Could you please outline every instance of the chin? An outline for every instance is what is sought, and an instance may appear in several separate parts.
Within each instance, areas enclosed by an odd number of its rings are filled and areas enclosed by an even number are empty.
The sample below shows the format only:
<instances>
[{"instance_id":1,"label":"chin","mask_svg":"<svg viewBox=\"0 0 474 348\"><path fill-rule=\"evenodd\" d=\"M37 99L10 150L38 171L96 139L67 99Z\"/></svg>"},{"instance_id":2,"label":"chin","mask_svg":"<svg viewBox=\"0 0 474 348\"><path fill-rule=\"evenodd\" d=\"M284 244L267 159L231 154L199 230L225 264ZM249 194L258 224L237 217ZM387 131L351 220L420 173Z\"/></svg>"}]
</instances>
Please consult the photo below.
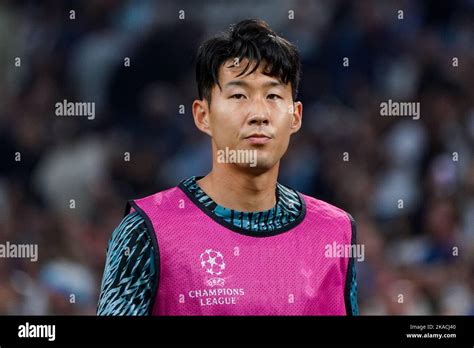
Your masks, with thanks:
<instances>
[{"instance_id":1,"label":"chin","mask_svg":"<svg viewBox=\"0 0 474 348\"><path fill-rule=\"evenodd\" d=\"M251 172L254 173L260 174L270 170L270 169L274 167L275 163L266 159L263 159L257 158L256 162L249 164L250 163L239 165L241 168Z\"/></svg>"}]
</instances>

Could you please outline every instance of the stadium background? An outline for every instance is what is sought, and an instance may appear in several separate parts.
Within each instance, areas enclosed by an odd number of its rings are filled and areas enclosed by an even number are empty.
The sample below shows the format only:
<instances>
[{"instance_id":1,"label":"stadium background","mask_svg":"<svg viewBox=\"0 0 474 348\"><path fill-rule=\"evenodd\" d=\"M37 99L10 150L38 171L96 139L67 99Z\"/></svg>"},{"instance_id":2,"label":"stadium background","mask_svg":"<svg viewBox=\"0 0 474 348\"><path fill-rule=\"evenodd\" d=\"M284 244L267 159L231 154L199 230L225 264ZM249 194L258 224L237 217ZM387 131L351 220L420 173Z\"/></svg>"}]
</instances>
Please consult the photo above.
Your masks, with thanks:
<instances>
[{"instance_id":1,"label":"stadium background","mask_svg":"<svg viewBox=\"0 0 474 348\"><path fill-rule=\"evenodd\" d=\"M204 174L210 167L210 142L192 123L191 104L197 93L192 58L199 42L243 18L262 18L301 49L303 72L299 98L304 104L303 129L293 138L281 168L280 181L303 192L328 201L352 213L358 224L358 242L365 245L365 260L357 263L360 314L474 314L474 4L473 0L441 1L233 1L93 1L1 1L0 11L0 242L39 244L39 260L0 258L0 314L95 314L108 239L122 217L126 200L170 187L189 176ZM421 102L421 119L380 116L380 103L388 100ZM83 117L58 117L53 113L56 101L96 102L96 116L93 121ZM21 57L21 67L15 67L15 57ZM349 57L349 67L343 67L343 57ZM130 57L130 67L124 66L124 57ZM15 152L21 152L21 161L15 161ZM130 162L124 161L124 153L130 152ZM349 161L343 161L343 152L349 152ZM453 256L453 247L459 247L459 256ZM184 10L185 19L179 20L179 10ZM459 65L453 67L453 57L458 57ZM75 209L70 209L70 198L75 200ZM75 19L70 19L70 10L75 10ZM294 11L294 20L288 18L290 10Z\"/></svg>"}]
</instances>

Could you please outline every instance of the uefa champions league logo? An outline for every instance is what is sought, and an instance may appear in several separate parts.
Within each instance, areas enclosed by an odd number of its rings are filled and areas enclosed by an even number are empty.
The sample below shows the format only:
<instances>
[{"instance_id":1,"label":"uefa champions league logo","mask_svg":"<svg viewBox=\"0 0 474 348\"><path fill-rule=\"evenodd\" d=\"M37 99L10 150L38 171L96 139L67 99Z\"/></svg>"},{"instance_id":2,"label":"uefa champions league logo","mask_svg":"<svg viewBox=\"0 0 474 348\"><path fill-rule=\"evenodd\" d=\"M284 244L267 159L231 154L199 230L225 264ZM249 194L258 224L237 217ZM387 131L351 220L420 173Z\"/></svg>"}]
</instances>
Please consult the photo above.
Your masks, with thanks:
<instances>
[{"instance_id":1,"label":"uefa champions league logo","mask_svg":"<svg viewBox=\"0 0 474 348\"><path fill-rule=\"evenodd\" d=\"M225 287L225 279L221 277L226 268L226 264L222 253L218 251L209 248L200 254L200 264L206 275L204 281L207 286L212 288L188 290L188 295L191 300L197 302L202 306L236 305L238 300L245 294L244 288L233 288ZM226 278L233 278L230 276Z\"/></svg>"},{"instance_id":2,"label":"uefa champions league logo","mask_svg":"<svg viewBox=\"0 0 474 348\"><path fill-rule=\"evenodd\" d=\"M222 278L216 276L220 276L225 268L225 264L223 256L219 251L215 251L211 249L206 249L200 256L201 266L205 271L205 272L209 274L214 277L208 279L207 283L210 287L219 286L223 287L225 282L226 281Z\"/></svg>"}]
</instances>

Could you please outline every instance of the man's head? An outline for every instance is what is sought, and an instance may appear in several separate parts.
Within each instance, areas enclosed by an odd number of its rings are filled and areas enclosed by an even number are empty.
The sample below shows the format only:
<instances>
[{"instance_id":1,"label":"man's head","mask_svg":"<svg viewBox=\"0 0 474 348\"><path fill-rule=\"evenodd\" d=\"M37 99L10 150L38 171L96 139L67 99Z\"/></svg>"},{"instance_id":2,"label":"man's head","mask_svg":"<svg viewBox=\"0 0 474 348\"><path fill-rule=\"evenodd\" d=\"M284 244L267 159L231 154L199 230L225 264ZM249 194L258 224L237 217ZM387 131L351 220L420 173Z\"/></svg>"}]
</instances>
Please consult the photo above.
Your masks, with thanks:
<instances>
[{"instance_id":1,"label":"man's head","mask_svg":"<svg viewBox=\"0 0 474 348\"><path fill-rule=\"evenodd\" d=\"M202 131L211 136L212 140L214 155L220 150L257 152L256 167L246 163L231 164L260 173L267 171L276 165L284 154L288 146L290 135L298 131L301 125L302 104L296 100L300 74L300 60L296 47L273 32L267 24L260 20L244 20L231 28L229 32L204 42L199 49L197 57L196 76L198 85L199 99L193 102L193 113L196 125Z\"/></svg>"}]
</instances>

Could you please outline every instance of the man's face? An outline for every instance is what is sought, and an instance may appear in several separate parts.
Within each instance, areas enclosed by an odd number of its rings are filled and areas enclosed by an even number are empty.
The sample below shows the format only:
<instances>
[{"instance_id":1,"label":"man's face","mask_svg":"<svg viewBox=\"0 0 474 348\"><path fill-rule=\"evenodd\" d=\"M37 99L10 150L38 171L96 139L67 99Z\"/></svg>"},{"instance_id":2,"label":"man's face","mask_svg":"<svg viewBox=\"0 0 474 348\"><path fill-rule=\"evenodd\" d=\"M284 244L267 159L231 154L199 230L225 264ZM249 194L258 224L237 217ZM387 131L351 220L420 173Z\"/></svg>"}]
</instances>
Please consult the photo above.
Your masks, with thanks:
<instances>
[{"instance_id":1,"label":"man's face","mask_svg":"<svg viewBox=\"0 0 474 348\"><path fill-rule=\"evenodd\" d=\"M298 131L301 125L302 106L300 102L293 103L291 87L289 83L285 85L276 78L263 74L265 63L264 61L253 74L237 77L246 66L248 62L244 61L235 67L233 60L229 60L220 67L219 74L219 80L222 90L216 84L212 91L210 108L206 101L204 107L207 114L207 129L197 126L212 137L213 150L217 151L226 149L245 154L240 150L244 150L250 155L246 158L252 158L252 153L257 155L255 160L250 163L234 163L240 167L250 169L256 172L264 172L272 168L277 164L288 148L290 135Z\"/></svg>"}]
</instances>

